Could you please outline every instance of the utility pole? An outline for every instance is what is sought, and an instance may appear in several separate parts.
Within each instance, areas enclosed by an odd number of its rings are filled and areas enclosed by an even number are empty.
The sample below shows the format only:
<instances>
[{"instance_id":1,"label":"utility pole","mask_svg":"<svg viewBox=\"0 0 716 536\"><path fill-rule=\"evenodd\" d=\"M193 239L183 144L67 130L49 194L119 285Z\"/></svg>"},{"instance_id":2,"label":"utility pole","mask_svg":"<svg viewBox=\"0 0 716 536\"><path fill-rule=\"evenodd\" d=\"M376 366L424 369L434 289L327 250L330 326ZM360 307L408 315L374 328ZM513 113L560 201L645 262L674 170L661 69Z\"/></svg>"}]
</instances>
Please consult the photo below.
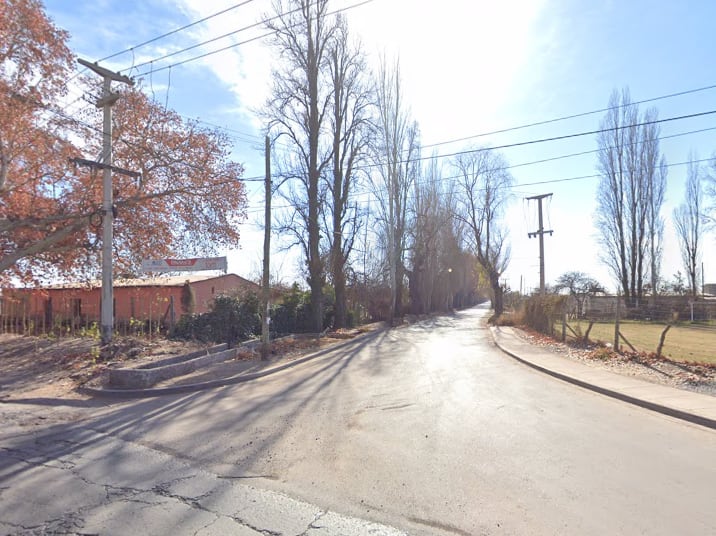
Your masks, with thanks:
<instances>
[{"instance_id":1,"label":"utility pole","mask_svg":"<svg viewBox=\"0 0 716 536\"><path fill-rule=\"evenodd\" d=\"M543 223L543 215L542 202L544 198L551 197L553 193L549 193L530 197L526 200L538 200L538 209L539 227L537 231L528 233L528 238L539 237L540 272L540 294L545 294L545 274L544 251L544 234L548 233L551 237L553 230L544 230Z\"/></svg>"},{"instance_id":2,"label":"utility pole","mask_svg":"<svg viewBox=\"0 0 716 536\"><path fill-rule=\"evenodd\" d=\"M114 323L113 272L112 261L113 223L113 194L111 172L112 174L112 107L119 98L119 94L111 92L111 82L116 81L130 85L134 83L131 79L83 59L78 59L79 63L103 77L103 94L95 104L97 108L103 108L103 150L102 154L103 182L103 201L102 205L103 221L102 262L101 322L101 343L106 346L111 342Z\"/></svg>"},{"instance_id":3,"label":"utility pole","mask_svg":"<svg viewBox=\"0 0 716 536\"><path fill-rule=\"evenodd\" d=\"M264 360L268 359L269 345L269 311L270 291L269 287L270 283L270 243L271 221L271 176L270 153L270 140L268 135L265 139L265 221L264 244L263 272L262 279L262 304L263 308L261 342L261 359Z\"/></svg>"}]
</instances>

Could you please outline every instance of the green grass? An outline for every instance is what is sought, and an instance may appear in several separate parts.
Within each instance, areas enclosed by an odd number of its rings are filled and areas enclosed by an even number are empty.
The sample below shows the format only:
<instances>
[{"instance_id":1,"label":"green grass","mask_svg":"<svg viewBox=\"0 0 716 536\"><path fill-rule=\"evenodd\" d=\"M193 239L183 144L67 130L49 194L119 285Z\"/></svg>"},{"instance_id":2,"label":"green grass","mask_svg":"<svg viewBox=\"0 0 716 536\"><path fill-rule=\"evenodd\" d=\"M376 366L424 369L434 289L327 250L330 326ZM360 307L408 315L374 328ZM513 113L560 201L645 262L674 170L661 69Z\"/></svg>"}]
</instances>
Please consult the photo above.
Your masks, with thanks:
<instances>
[{"instance_id":1,"label":"green grass","mask_svg":"<svg viewBox=\"0 0 716 536\"><path fill-rule=\"evenodd\" d=\"M688 361L712 363L716 364L716 328L704 329L683 324L673 325L666 335L662 355L676 361ZM620 326L620 331L623 335L637 350L647 352L656 352L661 334L666 326L661 324L631 321L621 321ZM600 322L594 324L589 335L590 340L613 344L614 338L614 323L604 323ZM589 326L588 321L573 321L568 324L579 334L584 334ZM561 333L561 323L556 323L555 328L555 333ZM620 339L621 348L629 347ZM568 338L572 338L573 334L567 329Z\"/></svg>"}]
</instances>

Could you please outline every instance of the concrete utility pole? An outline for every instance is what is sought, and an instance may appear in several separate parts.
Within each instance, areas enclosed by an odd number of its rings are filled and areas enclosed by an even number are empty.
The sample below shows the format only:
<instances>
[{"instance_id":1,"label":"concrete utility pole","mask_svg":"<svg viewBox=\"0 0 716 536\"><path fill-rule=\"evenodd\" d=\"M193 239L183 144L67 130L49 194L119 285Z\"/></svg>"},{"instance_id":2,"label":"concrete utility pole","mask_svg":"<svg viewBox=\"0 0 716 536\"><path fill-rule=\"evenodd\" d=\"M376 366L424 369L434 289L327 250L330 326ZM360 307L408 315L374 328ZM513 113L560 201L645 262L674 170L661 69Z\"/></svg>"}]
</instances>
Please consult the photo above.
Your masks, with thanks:
<instances>
[{"instance_id":1,"label":"concrete utility pole","mask_svg":"<svg viewBox=\"0 0 716 536\"><path fill-rule=\"evenodd\" d=\"M265 218L264 249L262 287L263 302L262 329L261 338L262 342L261 349L261 356L262 360L268 359L269 345L269 311L270 291L269 287L270 283L270 243L271 221L271 176L270 153L270 139L266 135L265 142Z\"/></svg>"},{"instance_id":2,"label":"concrete utility pole","mask_svg":"<svg viewBox=\"0 0 716 536\"><path fill-rule=\"evenodd\" d=\"M540 294L545 294L545 275L544 252L544 234L548 233L551 237L553 230L544 230L543 223L543 215L542 202L544 198L551 197L553 193L549 193L526 198L529 200L538 200L538 207L539 227L537 231L528 233L528 238L539 237L540 272Z\"/></svg>"},{"instance_id":3,"label":"concrete utility pole","mask_svg":"<svg viewBox=\"0 0 716 536\"><path fill-rule=\"evenodd\" d=\"M103 202L102 206L103 218L102 263L101 323L101 341L104 346L111 342L114 323L113 273L112 262L113 220L113 194L111 174L112 170L112 107L119 98L119 93L111 93L111 82L116 81L131 85L135 84L131 79L83 59L78 59L79 63L103 77L103 93L101 97L96 103L96 108L103 108L103 151L102 155L103 181Z\"/></svg>"}]
</instances>

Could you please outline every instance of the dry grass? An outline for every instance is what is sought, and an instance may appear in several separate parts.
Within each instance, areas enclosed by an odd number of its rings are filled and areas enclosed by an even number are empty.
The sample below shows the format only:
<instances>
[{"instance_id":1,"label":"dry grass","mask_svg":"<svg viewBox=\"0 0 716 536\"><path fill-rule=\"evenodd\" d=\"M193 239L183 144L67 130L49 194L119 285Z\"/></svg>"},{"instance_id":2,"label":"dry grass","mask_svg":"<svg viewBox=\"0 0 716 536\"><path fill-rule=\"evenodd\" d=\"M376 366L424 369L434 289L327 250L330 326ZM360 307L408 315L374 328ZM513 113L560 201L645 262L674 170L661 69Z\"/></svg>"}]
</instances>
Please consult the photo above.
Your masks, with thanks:
<instances>
[{"instance_id":1,"label":"dry grass","mask_svg":"<svg viewBox=\"0 0 716 536\"><path fill-rule=\"evenodd\" d=\"M663 356L676 361L708 363L716 364L716 330L685 325L673 325L667 333L662 353ZM621 321L620 326L620 333L639 351L649 353L656 352L661 335L666 326L662 324L658 324L630 321ZM607 343L613 343L614 337L614 323L600 323L594 324L590 332L589 340ZM579 334L584 334L590 324L585 321L573 321L568 324ZM561 324L557 324L555 328L558 333L561 329ZM628 347L623 341L619 342L624 347ZM568 336L573 335L567 330Z\"/></svg>"}]
</instances>

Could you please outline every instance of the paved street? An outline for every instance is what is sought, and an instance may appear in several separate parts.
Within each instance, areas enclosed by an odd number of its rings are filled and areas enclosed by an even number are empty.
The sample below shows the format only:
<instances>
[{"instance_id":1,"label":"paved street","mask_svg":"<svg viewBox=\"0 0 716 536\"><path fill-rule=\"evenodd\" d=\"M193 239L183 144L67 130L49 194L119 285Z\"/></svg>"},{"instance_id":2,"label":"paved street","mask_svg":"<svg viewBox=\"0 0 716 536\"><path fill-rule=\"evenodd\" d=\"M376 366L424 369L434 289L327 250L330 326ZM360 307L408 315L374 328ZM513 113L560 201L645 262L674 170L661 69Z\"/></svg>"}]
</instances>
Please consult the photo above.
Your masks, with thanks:
<instances>
[{"instance_id":1,"label":"paved street","mask_svg":"<svg viewBox=\"0 0 716 536\"><path fill-rule=\"evenodd\" d=\"M71 533L288 534L559 534L703 534L716 533L716 433L567 384L518 363L495 348L484 325L485 309L475 309L382 333L274 375L225 388L190 394L88 407L0 406L8 425L0 433L0 531L12 533L44 523ZM36 427L19 426L16 411L33 411L44 417ZM60 420L67 414L76 416L69 424Z\"/></svg>"}]
</instances>

